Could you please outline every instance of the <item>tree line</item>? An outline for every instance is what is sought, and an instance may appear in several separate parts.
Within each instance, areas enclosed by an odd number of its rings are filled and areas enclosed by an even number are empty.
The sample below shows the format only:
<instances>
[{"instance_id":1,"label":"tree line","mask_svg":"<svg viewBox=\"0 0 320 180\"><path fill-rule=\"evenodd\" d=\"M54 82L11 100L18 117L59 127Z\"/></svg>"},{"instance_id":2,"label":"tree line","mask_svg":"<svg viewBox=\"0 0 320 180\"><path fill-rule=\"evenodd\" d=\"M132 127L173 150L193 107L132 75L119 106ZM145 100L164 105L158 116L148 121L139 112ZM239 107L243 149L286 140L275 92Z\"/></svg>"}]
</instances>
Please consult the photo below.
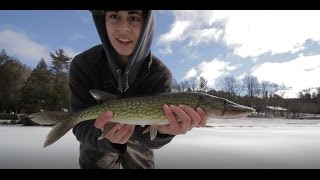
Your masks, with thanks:
<instances>
[{"instance_id":1,"label":"tree line","mask_svg":"<svg viewBox=\"0 0 320 180\"><path fill-rule=\"evenodd\" d=\"M243 79L238 79L231 75L229 75L220 78L215 84L218 89L209 88L208 82L204 77L196 78L195 77L178 82L174 79L172 88L177 92L202 92L228 99L237 103L255 108L260 115L264 116L268 116L268 107L279 107L284 108L288 111L282 116L299 117L300 112L301 113L320 114L320 87L316 87L316 91L312 91L311 88L304 89L299 92L297 98L284 98L285 92L291 89L283 84L278 84L267 81L258 81L257 77L250 75L246 75Z\"/></svg>"},{"instance_id":2,"label":"tree line","mask_svg":"<svg viewBox=\"0 0 320 180\"><path fill-rule=\"evenodd\" d=\"M32 69L23 64L16 58L8 55L4 49L0 53L0 113L7 112L28 113L36 112L42 109L51 110L67 110L69 107L69 81L68 76L69 68L72 57L69 57L63 49L57 49L54 53L50 52L50 62L49 66L44 59L40 59L36 67ZM184 92L202 92L228 99L237 103L255 108L257 111L262 113L267 112L266 106L281 107L285 108L290 112L292 116L299 116L299 113L307 113L320 114L320 87L316 88L315 92L310 89L305 89L300 92L298 98L284 98L284 94L289 88L283 84L281 85L267 81L259 82L256 76L248 75L239 80L233 76L229 75L220 78L216 83L216 89L210 88L207 81L204 77L196 78L192 78L179 82L174 79L172 85L173 91Z\"/></svg>"},{"instance_id":3,"label":"tree line","mask_svg":"<svg viewBox=\"0 0 320 180\"><path fill-rule=\"evenodd\" d=\"M4 49L0 53L0 85L1 89L0 94L0 113L7 113L12 111L16 113L31 113L40 111L40 109L53 110L61 110L68 109L69 104L68 91L68 74L70 62L72 58L68 56L63 49L56 50L55 53L50 52L51 63L49 66L43 58L40 59L36 67L32 69L21 63L18 59L8 55Z\"/></svg>"}]
</instances>

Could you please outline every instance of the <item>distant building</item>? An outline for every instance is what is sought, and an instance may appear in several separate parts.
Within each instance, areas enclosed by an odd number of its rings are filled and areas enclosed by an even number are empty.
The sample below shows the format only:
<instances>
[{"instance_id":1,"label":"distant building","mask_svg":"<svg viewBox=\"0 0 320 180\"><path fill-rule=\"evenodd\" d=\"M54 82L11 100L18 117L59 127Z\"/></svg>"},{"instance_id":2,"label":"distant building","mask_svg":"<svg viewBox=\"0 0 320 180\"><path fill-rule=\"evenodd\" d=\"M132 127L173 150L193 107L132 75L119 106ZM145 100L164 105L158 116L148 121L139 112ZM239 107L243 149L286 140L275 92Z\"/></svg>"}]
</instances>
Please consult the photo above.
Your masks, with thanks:
<instances>
[{"instance_id":1,"label":"distant building","mask_svg":"<svg viewBox=\"0 0 320 180\"><path fill-rule=\"evenodd\" d=\"M266 106L266 113L268 117L270 116L274 116L274 117L278 116L282 116L282 117L286 115L288 111L287 109L282 107L276 106Z\"/></svg>"}]
</instances>

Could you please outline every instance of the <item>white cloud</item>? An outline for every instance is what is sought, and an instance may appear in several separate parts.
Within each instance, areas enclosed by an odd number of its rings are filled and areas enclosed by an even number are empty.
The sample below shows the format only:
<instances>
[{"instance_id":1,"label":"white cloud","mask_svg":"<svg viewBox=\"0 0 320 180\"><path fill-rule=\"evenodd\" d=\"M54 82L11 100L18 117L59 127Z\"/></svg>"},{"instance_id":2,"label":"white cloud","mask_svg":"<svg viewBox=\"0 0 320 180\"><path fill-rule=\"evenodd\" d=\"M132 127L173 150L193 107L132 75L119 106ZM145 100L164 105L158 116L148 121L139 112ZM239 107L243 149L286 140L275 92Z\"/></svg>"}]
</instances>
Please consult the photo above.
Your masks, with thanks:
<instances>
[{"instance_id":1,"label":"white cloud","mask_svg":"<svg viewBox=\"0 0 320 180\"><path fill-rule=\"evenodd\" d=\"M197 76L198 73L195 68L193 68L189 70L186 74L184 78L185 79L193 78L193 77Z\"/></svg>"},{"instance_id":2,"label":"white cloud","mask_svg":"<svg viewBox=\"0 0 320 180\"><path fill-rule=\"evenodd\" d=\"M283 11L277 10L273 11L263 10L248 11L242 10L231 11L221 10L213 11L205 10L197 11L181 10L179 11L172 11L175 19L171 26L170 31L160 36L159 41L160 44L178 42L184 40L188 41L189 46L195 46L201 43L219 42L221 38L226 45L235 48L234 53L245 58L249 56L255 57L267 52L273 53L294 52L306 48L301 45L309 38L320 42L320 24L318 22L320 18L320 10L311 11L303 10L295 10ZM219 23L220 26L214 25Z\"/></svg>"},{"instance_id":3,"label":"white cloud","mask_svg":"<svg viewBox=\"0 0 320 180\"><path fill-rule=\"evenodd\" d=\"M206 11L184 10L178 11L172 11L175 19L170 28L169 32L160 35L158 41L158 45L169 45L174 42L189 41L188 46L195 46L201 43L208 43L216 41L220 38L223 33L222 29L218 29L215 27L211 27L213 20L212 22L213 11Z\"/></svg>"},{"instance_id":4,"label":"white cloud","mask_svg":"<svg viewBox=\"0 0 320 180\"><path fill-rule=\"evenodd\" d=\"M194 27L198 27L202 25L211 25L213 21L212 18L214 14L214 11L210 10L176 10L178 11L173 11L173 15L174 15L176 20L183 21L191 21L193 26Z\"/></svg>"},{"instance_id":5,"label":"white cloud","mask_svg":"<svg viewBox=\"0 0 320 180\"><path fill-rule=\"evenodd\" d=\"M187 56L183 58L180 60L179 59L179 63L188 63L188 61L199 60L201 59L201 57L198 51L191 51L193 52L188 52Z\"/></svg>"},{"instance_id":6,"label":"white cloud","mask_svg":"<svg viewBox=\"0 0 320 180\"><path fill-rule=\"evenodd\" d=\"M197 30L196 29L194 33L190 35L191 39L188 45L191 46L195 46L201 43L205 43L207 44L211 42L218 41L219 37L223 34L223 31L221 29L213 28L207 28L205 29Z\"/></svg>"},{"instance_id":7,"label":"white cloud","mask_svg":"<svg viewBox=\"0 0 320 180\"><path fill-rule=\"evenodd\" d=\"M164 34L160 35L158 43L162 44L163 43L169 43L173 41L180 41L186 38L183 36L187 28L190 27L191 24L190 21L177 21L172 24L169 32Z\"/></svg>"},{"instance_id":8,"label":"white cloud","mask_svg":"<svg viewBox=\"0 0 320 180\"><path fill-rule=\"evenodd\" d=\"M165 46L167 47L161 48L157 51L161 54L165 55L172 54L172 50L170 46Z\"/></svg>"},{"instance_id":9,"label":"white cloud","mask_svg":"<svg viewBox=\"0 0 320 180\"><path fill-rule=\"evenodd\" d=\"M184 78L184 79L188 79L197 76L198 79L201 75L202 76L208 81L208 86L212 87L214 84L216 79L221 76L228 74L228 73L236 68L236 66L229 65L229 63L216 59L214 59L210 62L203 62L198 65L197 68L193 68L187 72Z\"/></svg>"},{"instance_id":10,"label":"white cloud","mask_svg":"<svg viewBox=\"0 0 320 180\"><path fill-rule=\"evenodd\" d=\"M281 85L282 83L288 87L292 87L292 89L286 92L285 97L296 97L297 93L303 89L315 87L320 87L320 80L316 77L320 77L320 55L315 56L301 56L289 62L277 63L266 62L254 70L252 74L257 77L259 81L265 80L276 83Z\"/></svg>"},{"instance_id":11,"label":"white cloud","mask_svg":"<svg viewBox=\"0 0 320 180\"><path fill-rule=\"evenodd\" d=\"M83 35L78 33L73 34L70 38L70 40L79 40L87 38Z\"/></svg>"},{"instance_id":12,"label":"white cloud","mask_svg":"<svg viewBox=\"0 0 320 180\"><path fill-rule=\"evenodd\" d=\"M42 57L43 58L44 58L47 63L51 65L51 61L50 52L55 54L55 50L50 50L49 48L42 44L34 41L28 37L26 33L10 29L9 30L8 28L1 31L0 32L0 47L4 48L9 56L17 57L19 61L31 67L32 68L36 66ZM60 49L58 48L64 49L67 55L72 58L76 55L80 53L75 51L71 48L66 46L61 46L56 48L56 49Z\"/></svg>"},{"instance_id":13,"label":"white cloud","mask_svg":"<svg viewBox=\"0 0 320 180\"><path fill-rule=\"evenodd\" d=\"M1 31L0 32L0 46L5 49L9 56L13 56L19 59L22 63L35 65L39 62L41 58L43 58L48 62L49 58L50 60L49 53L49 49L44 45L40 43L36 42L32 40L23 32L14 31L14 30L6 28Z\"/></svg>"},{"instance_id":14,"label":"white cloud","mask_svg":"<svg viewBox=\"0 0 320 180\"><path fill-rule=\"evenodd\" d=\"M279 11L281 10L273 11L244 11L216 11L213 17L215 20L226 19L225 34L224 38L225 42L228 46L236 46L235 53L243 57L252 56L254 57L266 52L278 53L287 52L295 52L305 47L300 46L309 38L319 42L320 38L320 26L318 22L320 17L320 11Z\"/></svg>"},{"instance_id":15,"label":"white cloud","mask_svg":"<svg viewBox=\"0 0 320 180\"><path fill-rule=\"evenodd\" d=\"M235 69L237 67L235 66L230 66L228 62L221 61L216 59L215 59L210 62L203 62L200 64L199 65L200 73L201 71L200 76L202 76L208 80L208 84L209 86L213 86L216 79L221 76L224 75L228 74L228 72Z\"/></svg>"}]
</instances>

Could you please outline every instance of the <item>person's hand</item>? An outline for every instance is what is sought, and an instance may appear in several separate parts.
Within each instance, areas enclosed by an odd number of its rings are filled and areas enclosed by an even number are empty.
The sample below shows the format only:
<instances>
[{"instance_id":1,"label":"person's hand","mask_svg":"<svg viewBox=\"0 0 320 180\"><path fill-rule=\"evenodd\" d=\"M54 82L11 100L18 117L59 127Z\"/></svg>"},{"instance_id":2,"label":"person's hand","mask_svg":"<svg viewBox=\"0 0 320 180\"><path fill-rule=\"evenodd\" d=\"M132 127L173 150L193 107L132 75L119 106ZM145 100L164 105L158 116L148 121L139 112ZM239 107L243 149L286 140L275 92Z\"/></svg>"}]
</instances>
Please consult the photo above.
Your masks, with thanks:
<instances>
[{"instance_id":1,"label":"person's hand","mask_svg":"<svg viewBox=\"0 0 320 180\"><path fill-rule=\"evenodd\" d=\"M186 134L186 132L191 130L193 127L198 126L205 126L207 121L207 114L201 108L197 107L196 110L195 110L188 106L184 105L179 105L178 107L173 105L168 106L166 103L163 107L164 112L170 124L164 125L159 125L158 128L158 132L164 134L178 135L179 134Z\"/></svg>"},{"instance_id":2,"label":"person's hand","mask_svg":"<svg viewBox=\"0 0 320 180\"><path fill-rule=\"evenodd\" d=\"M94 124L94 126L102 131L102 133L99 139L107 138L111 143L125 144L132 135L134 131L135 127L134 125L123 124L117 123L109 122L112 118L113 117L113 113L111 111L107 111L99 116L99 118L97 118Z\"/></svg>"}]
</instances>

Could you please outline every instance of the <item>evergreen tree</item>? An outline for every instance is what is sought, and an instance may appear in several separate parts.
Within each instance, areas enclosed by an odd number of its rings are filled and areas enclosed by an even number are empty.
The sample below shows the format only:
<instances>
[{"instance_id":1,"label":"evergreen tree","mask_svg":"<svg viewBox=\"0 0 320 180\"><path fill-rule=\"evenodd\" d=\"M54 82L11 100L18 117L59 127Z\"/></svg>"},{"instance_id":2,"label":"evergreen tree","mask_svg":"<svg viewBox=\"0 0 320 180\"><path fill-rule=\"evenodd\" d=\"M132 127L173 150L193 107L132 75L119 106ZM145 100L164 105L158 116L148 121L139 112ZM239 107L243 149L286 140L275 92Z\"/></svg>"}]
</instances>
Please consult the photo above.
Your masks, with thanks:
<instances>
[{"instance_id":1,"label":"evergreen tree","mask_svg":"<svg viewBox=\"0 0 320 180\"><path fill-rule=\"evenodd\" d=\"M55 54L51 53L50 54L51 59L52 57L52 62L51 60L52 65L50 68L52 73L52 77L54 81L55 85L59 81L65 78L62 76L66 75L63 73L66 72L69 70L69 66L71 58L72 57L68 57L68 56L63 49L58 49Z\"/></svg>"},{"instance_id":2,"label":"evergreen tree","mask_svg":"<svg viewBox=\"0 0 320 180\"><path fill-rule=\"evenodd\" d=\"M69 65L72 58L67 55L64 50L60 49L55 52L55 54L51 53L50 52L50 56L52 59L52 66L50 67L53 83L52 88L50 92L50 101L48 104L51 110L58 110L67 109L69 105L69 98L68 94L69 90L68 83L68 75Z\"/></svg>"},{"instance_id":3,"label":"evergreen tree","mask_svg":"<svg viewBox=\"0 0 320 180\"><path fill-rule=\"evenodd\" d=\"M3 49L0 53L0 88L1 86L0 97L1 104L0 108L3 110L9 110L16 111L19 109L20 95L20 91L24 84L24 81L30 76L30 72L31 70L21 63L19 60L9 56L6 53Z\"/></svg>"},{"instance_id":4,"label":"evergreen tree","mask_svg":"<svg viewBox=\"0 0 320 180\"><path fill-rule=\"evenodd\" d=\"M5 50L3 48L2 51L0 53L0 67L2 67L3 63L9 60L10 58L7 54Z\"/></svg>"},{"instance_id":5,"label":"evergreen tree","mask_svg":"<svg viewBox=\"0 0 320 180\"><path fill-rule=\"evenodd\" d=\"M25 107L31 111L29 112L38 111L43 108L47 108L46 105L48 103L49 99L48 99L51 87L51 75L47 65L43 58L39 61L39 62L34 70L32 71L31 75L27 80L24 87L22 89L22 100L24 105L24 109Z\"/></svg>"}]
</instances>

